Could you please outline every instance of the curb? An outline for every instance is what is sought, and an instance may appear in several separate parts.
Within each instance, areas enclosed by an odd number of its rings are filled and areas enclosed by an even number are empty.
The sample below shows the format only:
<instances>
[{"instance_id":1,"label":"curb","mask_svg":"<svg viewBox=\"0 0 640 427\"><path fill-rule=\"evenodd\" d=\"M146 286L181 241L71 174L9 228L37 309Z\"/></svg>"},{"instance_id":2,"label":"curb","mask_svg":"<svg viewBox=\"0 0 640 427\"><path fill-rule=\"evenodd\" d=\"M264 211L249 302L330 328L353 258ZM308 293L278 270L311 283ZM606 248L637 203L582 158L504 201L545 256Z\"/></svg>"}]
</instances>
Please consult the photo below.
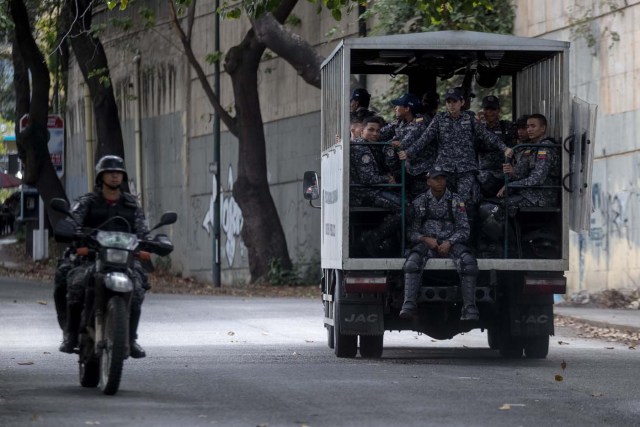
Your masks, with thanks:
<instances>
[{"instance_id":1,"label":"curb","mask_svg":"<svg viewBox=\"0 0 640 427\"><path fill-rule=\"evenodd\" d=\"M579 317L571 316L567 315L555 314L556 317L573 321L580 323L587 324L595 327L604 328L614 329L626 332L635 333L640 333L640 327L633 326L627 325L616 324L607 322L592 320Z\"/></svg>"}]
</instances>

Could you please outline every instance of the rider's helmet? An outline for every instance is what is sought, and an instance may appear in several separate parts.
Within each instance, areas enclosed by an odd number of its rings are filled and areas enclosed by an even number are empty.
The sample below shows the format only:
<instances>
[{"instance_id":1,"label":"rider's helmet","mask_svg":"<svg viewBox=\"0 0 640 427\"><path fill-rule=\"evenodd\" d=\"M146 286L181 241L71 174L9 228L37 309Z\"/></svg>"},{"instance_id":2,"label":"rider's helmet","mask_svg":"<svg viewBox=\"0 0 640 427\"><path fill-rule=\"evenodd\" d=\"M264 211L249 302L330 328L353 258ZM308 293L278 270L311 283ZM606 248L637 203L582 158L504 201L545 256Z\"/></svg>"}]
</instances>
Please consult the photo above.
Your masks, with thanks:
<instances>
[{"instance_id":1,"label":"rider's helmet","mask_svg":"<svg viewBox=\"0 0 640 427\"><path fill-rule=\"evenodd\" d=\"M98 186L102 184L101 176L103 172L110 171L119 171L123 173L123 182L128 182L128 176L125 167L124 161L121 157L114 155L105 155L96 163L95 170L95 181Z\"/></svg>"}]
</instances>

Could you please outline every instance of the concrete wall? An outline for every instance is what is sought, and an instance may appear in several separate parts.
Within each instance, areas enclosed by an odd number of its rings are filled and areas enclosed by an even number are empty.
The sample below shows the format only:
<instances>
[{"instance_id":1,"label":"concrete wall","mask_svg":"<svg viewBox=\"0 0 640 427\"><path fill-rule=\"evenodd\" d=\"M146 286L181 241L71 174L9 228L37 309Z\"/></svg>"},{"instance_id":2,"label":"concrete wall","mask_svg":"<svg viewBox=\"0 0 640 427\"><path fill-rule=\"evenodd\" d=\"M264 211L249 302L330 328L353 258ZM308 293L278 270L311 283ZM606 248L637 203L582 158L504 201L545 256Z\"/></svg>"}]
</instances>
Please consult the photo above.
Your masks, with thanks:
<instances>
[{"instance_id":1,"label":"concrete wall","mask_svg":"<svg viewBox=\"0 0 640 427\"><path fill-rule=\"evenodd\" d=\"M583 236L572 235L572 255L569 285L572 292L584 289L595 291L607 288L637 288L640 284L640 186L640 91L639 79L640 75L640 31L637 26L640 19L640 0L615 0L610 2L598 0L516 0L517 9L515 30L517 35L572 41L571 68L571 93L598 106L595 158L593 177L593 209L590 232ZM594 18L581 31L577 31L576 20L586 16ZM591 47L587 41L591 38L595 43Z\"/></svg>"},{"instance_id":2,"label":"concrete wall","mask_svg":"<svg viewBox=\"0 0 640 427\"><path fill-rule=\"evenodd\" d=\"M114 16L131 18L134 28L126 33L109 28L100 35L108 57L112 82L117 99L125 143L126 160L132 186L141 191L149 222L154 223L163 211L173 210L179 213L179 222L165 230L171 237L176 248L172 256L172 269L184 275L210 280L214 254L213 249L212 174L209 169L213 158L212 116L213 110L185 56L169 22L166 2L142 0L122 12L97 9L94 21L96 25ZM261 103L268 149L268 178L294 263L308 264L318 261L319 213L301 199L302 172L311 169L319 170L319 116L320 92L303 82L292 67L278 58L264 59L259 75ZM237 163L237 141L223 126L221 149L221 219L223 284L244 285L248 277L247 251L240 237L243 215L231 195ZM69 197L74 199L87 191L86 138L82 76L73 59L70 66L67 114L66 176L64 180ZM314 45L322 55L329 53L340 38L358 33L354 13L338 24L326 13L316 14L314 5L301 1L293 12L302 22L294 30ZM213 52L214 1L199 1L192 39L196 57L200 59ZM224 52L241 41L249 26L245 19L221 23L221 48ZM137 101L142 105L142 143L143 183L135 182L134 114ZM157 17L154 30L143 30L136 6L148 6ZM221 103L233 113L233 100L229 77L224 73L221 77ZM134 58L140 55L141 97L134 98L135 71ZM206 74L211 77L214 68L202 61ZM325 37L334 27L333 36Z\"/></svg>"}]
</instances>

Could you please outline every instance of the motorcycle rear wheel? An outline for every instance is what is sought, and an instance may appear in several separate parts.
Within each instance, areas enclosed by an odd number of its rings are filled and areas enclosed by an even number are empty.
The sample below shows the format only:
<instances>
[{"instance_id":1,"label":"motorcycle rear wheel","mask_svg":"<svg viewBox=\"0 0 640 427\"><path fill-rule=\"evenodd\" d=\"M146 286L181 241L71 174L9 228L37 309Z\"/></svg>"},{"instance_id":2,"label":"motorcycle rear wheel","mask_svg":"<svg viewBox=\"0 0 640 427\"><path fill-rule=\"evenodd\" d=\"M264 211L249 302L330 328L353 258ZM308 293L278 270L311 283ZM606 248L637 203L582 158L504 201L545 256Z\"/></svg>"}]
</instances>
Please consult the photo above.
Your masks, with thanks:
<instances>
[{"instance_id":1,"label":"motorcycle rear wheel","mask_svg":"<svg viewBox=\"0 0 640 427\"><path fill-rule=\"evenodd\" d=\"M100 387L104 394L109 395L114 395L118 390L121 379L124 359L126 358L128 329L128 316L127 307L124 299L118 296L112 296L108 303L105 318L104 334L105 346L102 351L100 359Z\"/></svg>"}]
</instances>

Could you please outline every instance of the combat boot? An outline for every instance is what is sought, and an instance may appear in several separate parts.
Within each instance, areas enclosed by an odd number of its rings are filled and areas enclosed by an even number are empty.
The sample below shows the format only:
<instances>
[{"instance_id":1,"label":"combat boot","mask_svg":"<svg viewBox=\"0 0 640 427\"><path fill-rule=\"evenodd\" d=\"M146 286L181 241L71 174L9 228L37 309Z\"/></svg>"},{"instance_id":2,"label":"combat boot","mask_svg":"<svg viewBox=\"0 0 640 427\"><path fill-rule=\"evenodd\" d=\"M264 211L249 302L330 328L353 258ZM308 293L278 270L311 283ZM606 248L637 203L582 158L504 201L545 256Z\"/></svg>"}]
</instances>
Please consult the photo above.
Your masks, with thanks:
<instances>
[{"instance_id":1,"label":"combat boot","mask_svg":"<svg viewBox=\"0 0 640 427\"><path fill-rule=\"evenodd\" d=\"M463 302L463 306L460 320L465 321L475 321L479 320L479 312L475 304L476 276L463 276L461 280L461 291Z\"/></svg>"},{"instance_id":2,"label":"combat boot","mask_svg":"<svg viewBox=\"0 0 640 427\"><path fill-rule=\"evenodd\" d=\"M81 319L82 311L82 304L72 304L67 307L67 321L66 330L63 335L63 341L59 348L59 351L70 354L75 353L78 346L78 339Z\"/></svg>"},{"instance_id":3,"label":"combat boot","mask_svg":"<svg viewBox=\"0 0 640 427\"><path fill-rule=\"evenodd\" d=\"M142 358L146 357L146 353L144 349L137 343L137 331L140 319L141 314L141 310L137 310L130 313L130 327L129 331L130 337L130 356L135 359Z\"/></svg>"},{"instance_id":4,"label":"combat boot","mask_svg":"<svg viewBox=\"0 0 640 427\"><path fill-rule=\"evenodd\" d=\"M399 316L404 319L411 319L417 315L417 300L421 284L421 274L405 274L404 302L401 310Z\"/></svg>"}]
</instances>

